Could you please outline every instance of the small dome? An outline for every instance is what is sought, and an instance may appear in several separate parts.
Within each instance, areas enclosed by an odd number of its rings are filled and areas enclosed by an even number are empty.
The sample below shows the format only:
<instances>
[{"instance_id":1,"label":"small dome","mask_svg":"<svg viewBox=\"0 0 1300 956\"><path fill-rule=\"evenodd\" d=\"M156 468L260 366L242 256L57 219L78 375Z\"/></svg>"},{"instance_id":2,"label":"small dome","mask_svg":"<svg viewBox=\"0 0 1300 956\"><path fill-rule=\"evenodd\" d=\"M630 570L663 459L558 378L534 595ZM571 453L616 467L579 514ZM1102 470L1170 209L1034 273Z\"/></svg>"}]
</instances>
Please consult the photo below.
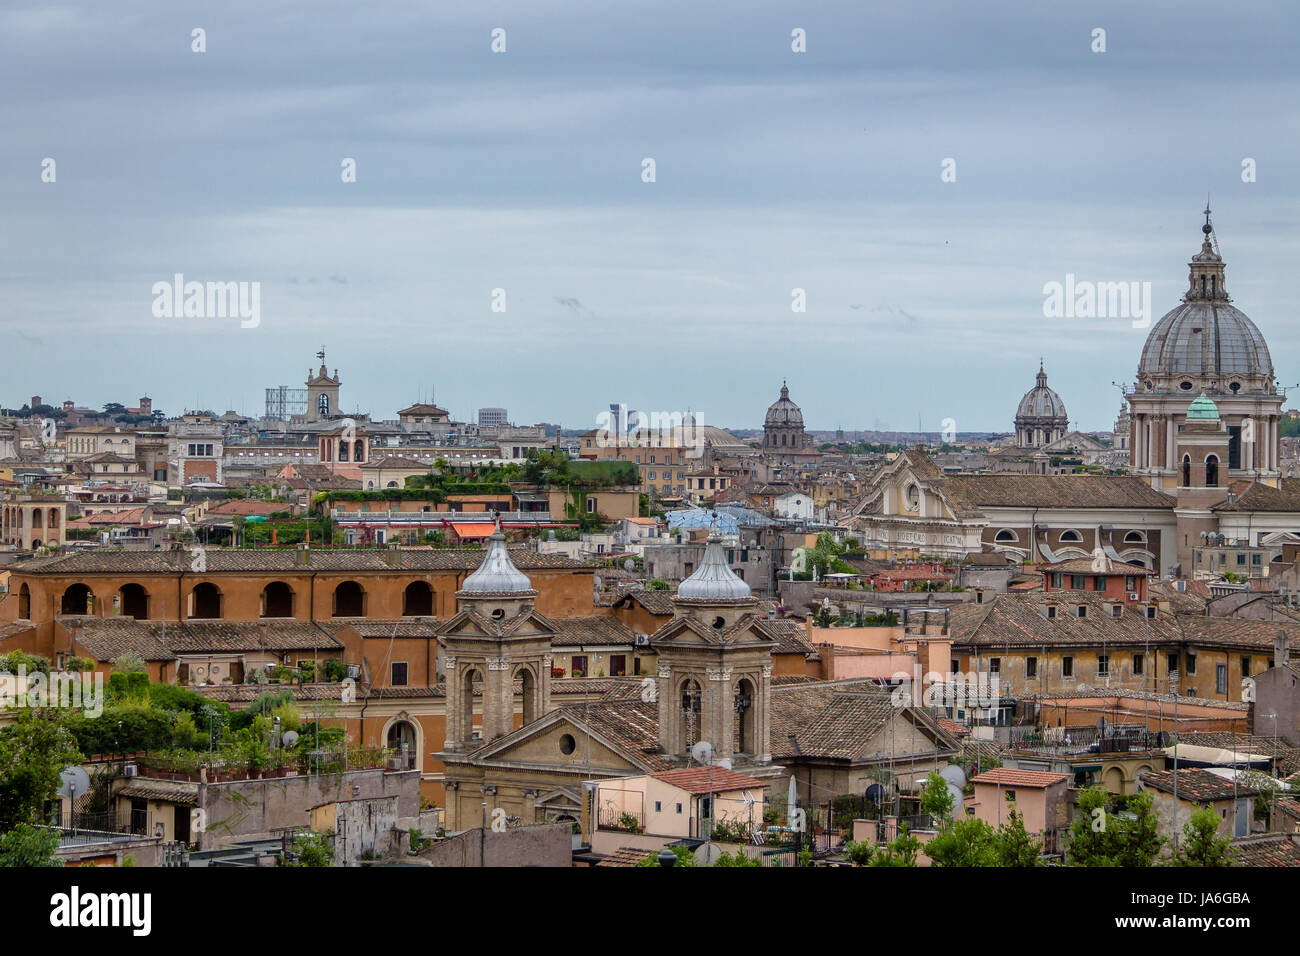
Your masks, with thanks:
<instances>
[{"instance_id":1,"label":"small dome","mask_svg":"<svg viewBox=\"0 0 1300 956\"><path fill-rule=\"evenodd\" d=\"M702 564L678 586L677 598L697 600L724 600L747 599L753 595L750 587L729 568L719 538L712 535L708 541Z\"/></svg>"},{"instance_id":2,"label":"small dome","mask_svg":"<svg viewBox=\"0 0 1300 956\"><path fill-rule=\"evenodd\" d=\"M1054 419L1067 420L1065 405L1059 395L1047 385L1047 376L1041 364L1036 379L1036 385L1022 397L1017 410L1016 419Z\"/></svg>"},{"instance_id":3,"label":"small dome","mask_svg":"<svg viewBox=\"0 0 1300 956\"><path fill-rule=\"evenodd\" d=\"M531 582L513 563L509 555L504 534L498 529L488 540L488 551L479 567L466 578L461 588L461 593L491 594L496 593L515 593L531 590Z\"/></svg>"},{"instance_id":4,"label":"small dome","mask_svg":"<svg viewBox=\"0 0 1300 956\"><path fill-rule=\"evenodd\" d=\"M1218 421L1220 417L1218 408L1215 402L1202 392L1190 405L1186 416L1188 420L1205 420Z\"/></svg>"},{"instance_id":5,"label":"small dome","mask_svg":"<svg viewBox=\"0 0 1300 956\"><path fill-rule=\"evenodd\" d=\"M790 400L788 387L783 383L780 394L780 398L768 408L765 419L765 426L786 426L790 425L802 427L804 423L801 410L797 404Z\"/></svg>"}]
</instances>

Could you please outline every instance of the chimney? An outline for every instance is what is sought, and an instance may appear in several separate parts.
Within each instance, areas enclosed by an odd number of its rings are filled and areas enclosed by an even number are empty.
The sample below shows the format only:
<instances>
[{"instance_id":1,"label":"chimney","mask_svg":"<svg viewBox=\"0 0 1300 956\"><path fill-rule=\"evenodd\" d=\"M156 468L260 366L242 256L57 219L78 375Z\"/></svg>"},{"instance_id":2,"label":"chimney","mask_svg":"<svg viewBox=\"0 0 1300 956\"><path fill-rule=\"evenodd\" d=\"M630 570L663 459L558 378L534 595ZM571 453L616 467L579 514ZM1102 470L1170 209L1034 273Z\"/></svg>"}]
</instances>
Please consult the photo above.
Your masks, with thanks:
<instances>
[{"instance_id":1,"label":"chimney","mask_svg":"<svg viewBox=\"0 0 1300 956\"><path fill-rule=\"evenodd\" d=\"M296 564L300 567L309 567L309 553L307 548L300 544L296 549Z\"/></svg>"},{"instance_id":2,"label":"chimney","mask_svg":"<svg viewBox=\"0 0 1300 956\"><path fill-rule=\"evenodd\" d=\"M401 549L396 545L390 545L386 551L385 556L386 563L391 567L398 568L401 566Z\"/></svg>"},{"instance_id":3,"label":"chimney","mask_svg":"<svg viewBox=\"0 0 1300 956\"><path fill-rule=\"evenodd\" d=\"M1273 664L1274 668L1281 668L1286 666L1289 660L1289 638L1287 634L1284 630L1279 629L1274 640L1274 660Z\"/></svg>"}]
</instances>

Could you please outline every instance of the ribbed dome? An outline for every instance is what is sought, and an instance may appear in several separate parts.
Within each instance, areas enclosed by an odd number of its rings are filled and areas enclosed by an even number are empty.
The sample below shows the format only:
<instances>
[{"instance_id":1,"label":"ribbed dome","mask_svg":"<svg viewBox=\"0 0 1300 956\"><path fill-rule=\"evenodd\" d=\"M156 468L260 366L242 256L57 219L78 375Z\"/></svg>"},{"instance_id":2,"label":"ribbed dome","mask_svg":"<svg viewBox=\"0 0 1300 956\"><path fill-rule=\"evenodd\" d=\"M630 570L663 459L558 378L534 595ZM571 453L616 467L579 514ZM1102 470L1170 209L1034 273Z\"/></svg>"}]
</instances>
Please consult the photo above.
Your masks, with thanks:
<instances>
[{"instance_id":1,"label":"ribbed dome","mask_svg":"<svg viewBox=\"0 0 1300 956\"><path fill-rule=\"evenodd\" d=\"M488 540L488 550L480 566L465 579L461 589L462 593L490 594L495 593L514 593L531 590L531 580L516 568L509 556L504 534L498 529Z\"/></svg>"},{"instance_id":2,"label":"ribbed dome","mask_svg":"<svg viewBox=\"0 0 1300 956\"><path fill-rule=\"evenodd\" d=\"M1138 372L1140 378L1182 375L1217 380L1230 377L1261 378L1271 387L1274 372L1268 348L1262 335L1251 319L1230 303L1226 290L1225 265L1210 238L1212 231L1207 207L1202 248L1189 264L1189 287L1181 304L1163 316L1152 328L1143 349Z\"/></svg>"},{"instance_id":3,"label":"ribbed dome","mask_svg":"<svg viewBox=\"0 0 1300 956\"><path fill-rule=\"evenodd\" d=\"M801 410L789 397L789 388L783 383L779 399L771 405L767 411L765 421L765 426L774 426L789 425L802 427L804 423Z\"/></svg>"},{"instance_id":4,"label":"ribbed dome","mask_svg":"<svg viewBox=\"0 0 1300 956\"><path fill-rule=\"evenodd\" d=\"M1047 376L1041 365L1035 386L1022 397L1016 415L1017 420L1024 419L1068 419L1063 401L1057 393L1047 386Z\"/></svg>"},{"instance_id":5,"label":"ribbed dome","mask_svg":"<svg viewBox=\"0 0 1300 956\"><path fill-rule=\"evenodd\" d=\"M750 587L729 568L720 541L717 537L710 537L701 565L678 586L677 597L696 600L724 600L747 599L753 596Z\"/></svg>"},{"instance_id":6,"label":"ribbed dome","mask_svg":"<svg viewBox=\"0 0 1300 956\"><path fill-rule=\"evenodd\" d=\"M1156 323L1149 334L1141 356L1139 376L1182 374L1201 376L1261 376L1271 379L1274 373L1269 350L1259 330L1249 318L1225 300L1189 300L1170 311Z\"/></svg>"}]
</instances>

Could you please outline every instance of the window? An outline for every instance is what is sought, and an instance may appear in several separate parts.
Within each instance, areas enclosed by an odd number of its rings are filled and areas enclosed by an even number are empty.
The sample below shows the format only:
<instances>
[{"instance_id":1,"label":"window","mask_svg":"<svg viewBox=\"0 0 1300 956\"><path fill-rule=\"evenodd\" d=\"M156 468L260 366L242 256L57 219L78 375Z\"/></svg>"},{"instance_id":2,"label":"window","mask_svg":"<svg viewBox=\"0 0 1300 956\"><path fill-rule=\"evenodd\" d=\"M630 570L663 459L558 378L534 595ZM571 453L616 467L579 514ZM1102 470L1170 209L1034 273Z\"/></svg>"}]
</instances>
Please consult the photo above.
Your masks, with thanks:
<instances>
[{"instance_id":1,"label":"window","mask_svg":"<svg viewBox=\"0 0 1300 956\"><path fill-rule=\"evenodd\" d=\"M1148 619L1155 619L1157 615L1157 608L1153 605L1146 608L1147 613L1146 615Z\"/></svg>"},{"instance_id":2,"label":"window","mask_svg":"<svg viewBox=\"0 0 1300 956\"><path fill-rule=\"evenodd\" d=\"M1000 673L1000 658L995 657L990 659L989 664L989 672L992 674L996 674Z\"/></svg>"},{"instance_id":3,"label":"window","mask_svg":"<svg viewBox=\"0 0 1300 956\"><path fill-rule=\"evenodd\" d=\"M572 754L576 748L576 739L571 735L566 733L562 735L559 742L562 753L566 755Z\"/></svg>"},{"instance_id":4,"label":"window","mask_svg":"<svg viewBox=\"0 0 1300 956\"><path fill-rule=\"evenodd\" d=\"M588 669L588 659L586 655L573 655L571 663L572 675L575 677L585 677Z\"/></svg>"},{"instance_id":5,"label":"window","mask_svg":"<svg viewBox=\"0 0 1300 956\"><path fill-rule=\"evenodd\" d=\"M1125 576L1125 590L1130 593L1136 590L1136 576Z\"/></svg>"},{"instance_id":6,"label":"window","mask_svg":"<svg viewBox=\"0 0 1300 956\"><path fill-rule=\"evenodd\" d=\"M1105 677L1109 676L1109 654L1098 654L1097 661L1097 673L1099 677Z\"/></svg>"},{"instance_id":7,"label":"window","mask_svg":"<svg viewBox=\"0 0 1300 956\"><path fill-rule=\"evenodd\" d=\"M1082 619L1087 617L1087 605L1080 605L1077 609L1077 617Z\"/></svg>"},{"instance_id":8,"label":"window","mask_svg":"<svg viewBox=\"0 0 1300 956\"><path fill-rule=\"evenodd\" d=\"M1063 574L1059 572L1054 572L1051 576L1052 587L1058 589L1063 588Z\"/></svg>"},{"instance_id":9,"label":"window","mask_svg":"<svg viewBox=\"0 0 1300 956\"><path fill-rule=\"evenodd\" d=\"M408 678L408 664L405 662L393 662L391 665L391 686L396 687L407 686Z\"/></svg>"},{"instance_id":10,"label":"window","mask_svg":"<svg viewBox=\"0 0 1300 956\"><path fill-rule=\"evenodd\" d=\"M1216 689L1216 694L1227 694L1227 671L1228 669L1226 664L1217 664L1215 677Z\"/></svg>"},{"instance_id":11,"label":"window","mask_svg":"<svg viewBox=\"0 0 1300 956\"><path fill-rule=\"evenodd\" d=\"M1101 592L1105 590L1106 580L1103 576L1096 576L1094 579L1094 585L1093 587L1094 591Z\"/></svg>"},{"instance_id":12,"label":"window","mask_svg":"<svg viewBox=\"0 0 1300 956\"><path fill-rule=\"evenodd\" d=\"M610 677L621 677L626 676L626 655L610 655Z\"/></svg>"},{"instance_id":13,"label":"window","mask_svg":"<svg viewBox=\"0 0 1300 956\"><path fill-rule=\"evenodd\" d=\"M1047 612L1047 616L1050 620L1056 618L1057 614L1057 607L1053 605L1049 605L1046 610Z\"/></svg>"},{"instance_id":14,"label":"window","mask_svg":"<svg viewBox=\"0 0 1300 956\"><path fill-rule=\"evenodd\" d=\"M1167 653L1167 670L1171 673L1176 673L1179 669L1179 653Z\"/></svg>"},{"instance_id":15,"label":"window","mask_svg":"<svg viewBox=\"0 0 1300 956\"><path fill-rule=\"evenodd\" d=\"M1037 677L1037 658L1033 656L1026 657L1026 677L1032 679Z\"/></svg>"},{"instance_id":16,"label":"window","mask_svg":"<svg viewBox=\"0 0 1300 956\"><path fill-rule=\"evenodd\" d=\"M654 809L656 813L662 812L662 805L661 801L655 801L654 805Z\"/></svg>"},{"instance_id":17,"label":"window","mask_svg":"<svg viewBox=\"0 0 1300 956\"><path fill-rule=\"evenodd\" d=\"M681 814L683 810L683 806L680 802L676 804L676 813Z\"/></svg>"},{"instance_id":18,"label":"window","mask_svg":"<svg viewBox=\"0 0 1300 956\"><path fill-rule=\"evenodd\" d=\"M994 539L996 543L1018 543L1018 536L1016 532L1010 529L1003 529L998 531Z\"/></svg>"},{"instance_id":19,"label":"window","mask_svg":"<svg viewBox=\"0 0 1300 956\"><path fill-rule=\"evenodd\" d=\"M1250 676L1250 656L1242 656L1240 660L1241 671L1241 675L1244 679Z\"/></svg>"},{"instance_id":20,"label":"window","mask_svg":"<svg viewBox=\"0 0 1300 956\"><path fill-rule=\"evenodd\" d=\"M1070 578L1071 582L1070 587L1071 590L1086 590L1087 577L1083 575L1071 575Z\"/></svg>"},{"instance_id":21,"label":"window","mask_svg":"<svg viewBox=\"0 0 1300 956\"><path fill-rule=\"evenodd\" d=\"M1070 529L1065 531L1061 532L1059 540L1064 543L1067 542L1078 543L1083 541L1082 535L1076 530Z\"/></svg>"},{"instance_id":22,"label":"window","mask_svg":"<svg viewBox=\"0 0 1300 956\"><path fill-rule=\"evenodd\" d=\"M1237 552L1235 555L1236 561L1236 565L1240 567L1245 566L1247 562L1247 555L1242 552Z\"/></svg>"},{"instance_id":23,"label":"window","mask_svg":"<svg viewBox=\"0 0 1300 956\"><path fill-rule=\"evenodd\" d=\"M1187 667L1186 671L1188 675L1196 675L1196 653L1187 653Z\"/></svg>"},{"instance_id":24,"label":"window","mask_svg":"<svg viewBox=\"0 0 1300 956\"><path fill-rule=\"evenodd\" d=\"M586 510L588 514L594 514L596 511L596 499L593 495L586 498ZM653 474L651 476L653 479Z\"/></svg>"},{"instance_id":25,"label":"window","mask_svg":"<svg viewBox=\"0 0 1300 956\"><path fill-rule=\"evenodd\" d=\"M1122 605L1113 605L1111 610L1113 618L1121 618L1123 614L1123 609Z\"/></svg>"},{"instance_id":26,"label":"window","mask_svg":"<svg viewBox=\"0 0 1300 956\"><path fill-rule=\"evenodd\" d=\"M657 473L654 471L648 471L648 479L652 481L657 480Z\"/></svg>"},{"instance_id":27,"label":"window","mask_svg":"<svg viewBox=\"0 0 1300 956\"><path fill-rule=\"evenodd\" d=\"M1262 554L1257 552L1251 554L1251 562L1252 566L1262 566Z\"/></svg>"},{"instance_id":28,"label":"window","mask_svg":"<svg viewBox=\"0 0 1300 956\"><path fill-rule=\"evenodd\" d=\"M1140 652L1132 655L1132 672L1135 676L1143 674L1144 660L1144 656Z\"/></svg>"},{"instance_id":29,"label":"window","mask_svg":"<svg viewBox=\"0 0 1300 956\"><path fill-rule=\"evenodd\" d=\"M1062 678L1073 678L1073 660L1072 656L1066 656L1062 658Z\"/></svg>"}]
</instances>

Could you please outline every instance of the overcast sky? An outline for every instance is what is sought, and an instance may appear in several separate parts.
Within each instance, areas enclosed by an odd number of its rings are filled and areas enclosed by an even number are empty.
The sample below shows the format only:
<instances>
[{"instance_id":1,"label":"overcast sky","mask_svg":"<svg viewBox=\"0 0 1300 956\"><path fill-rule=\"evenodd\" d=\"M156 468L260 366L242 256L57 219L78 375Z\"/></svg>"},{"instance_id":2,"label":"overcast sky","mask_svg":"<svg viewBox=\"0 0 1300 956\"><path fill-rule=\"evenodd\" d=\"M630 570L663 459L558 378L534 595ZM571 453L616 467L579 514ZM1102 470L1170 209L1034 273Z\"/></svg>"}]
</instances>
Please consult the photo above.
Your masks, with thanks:
<instances>
[{"instance_id":1,"label":"overcast sky","mask_svg":"<svg viewBox=\"0 0 1300 956\"><path fill-rule=\"evenodd\" d=\"M1112 381L1133 380L1145 332L1127 319L1045 319L1043 284L1077 280L1151 282L1156 320L1182 296L1208 191L1233 300L1262 328L1284 386L1300 380L1300 342L1294 318L1300 180L1296 3L1172 3L770 2L759 0L468 2L7 2L0 12L0 146L1 404L17 407L34 394L94 406L150 395L169 415L191 407L261 413L265 386L301 385L322 344L343 378L343 407L383 418L429 394L462 419L484 406L506 406L515 422L549 421L584 429L613 400L646 410L693 410L708 424L757 427L785 377L810 427L924 429L1006 430L1041 358L1079 428L1110 428L1121 401ZM152 287L180 272L187 280L260 282L260 325L219 318L155 318ZM343 159L356 160L356 183L341 182ZM505 29L506 53L491 52L493 29ZM791 311L794 288L806 290L807 312ZM1255 160L1257 182L1242 182L1243 159ZM805 30L807 53L791 51L795 28ZM43 159L55 159L56 182L42 182ZM205 30L206 53L192 52L194 28ZM642 182L643 159L654 159L656 182ZM493 289L505 289L506 312L493 312ZM1105 29L1106 53L1092 52L1096 27ZM940 181L950 157L957 181Z\"/></svg>"}]
</instances>

